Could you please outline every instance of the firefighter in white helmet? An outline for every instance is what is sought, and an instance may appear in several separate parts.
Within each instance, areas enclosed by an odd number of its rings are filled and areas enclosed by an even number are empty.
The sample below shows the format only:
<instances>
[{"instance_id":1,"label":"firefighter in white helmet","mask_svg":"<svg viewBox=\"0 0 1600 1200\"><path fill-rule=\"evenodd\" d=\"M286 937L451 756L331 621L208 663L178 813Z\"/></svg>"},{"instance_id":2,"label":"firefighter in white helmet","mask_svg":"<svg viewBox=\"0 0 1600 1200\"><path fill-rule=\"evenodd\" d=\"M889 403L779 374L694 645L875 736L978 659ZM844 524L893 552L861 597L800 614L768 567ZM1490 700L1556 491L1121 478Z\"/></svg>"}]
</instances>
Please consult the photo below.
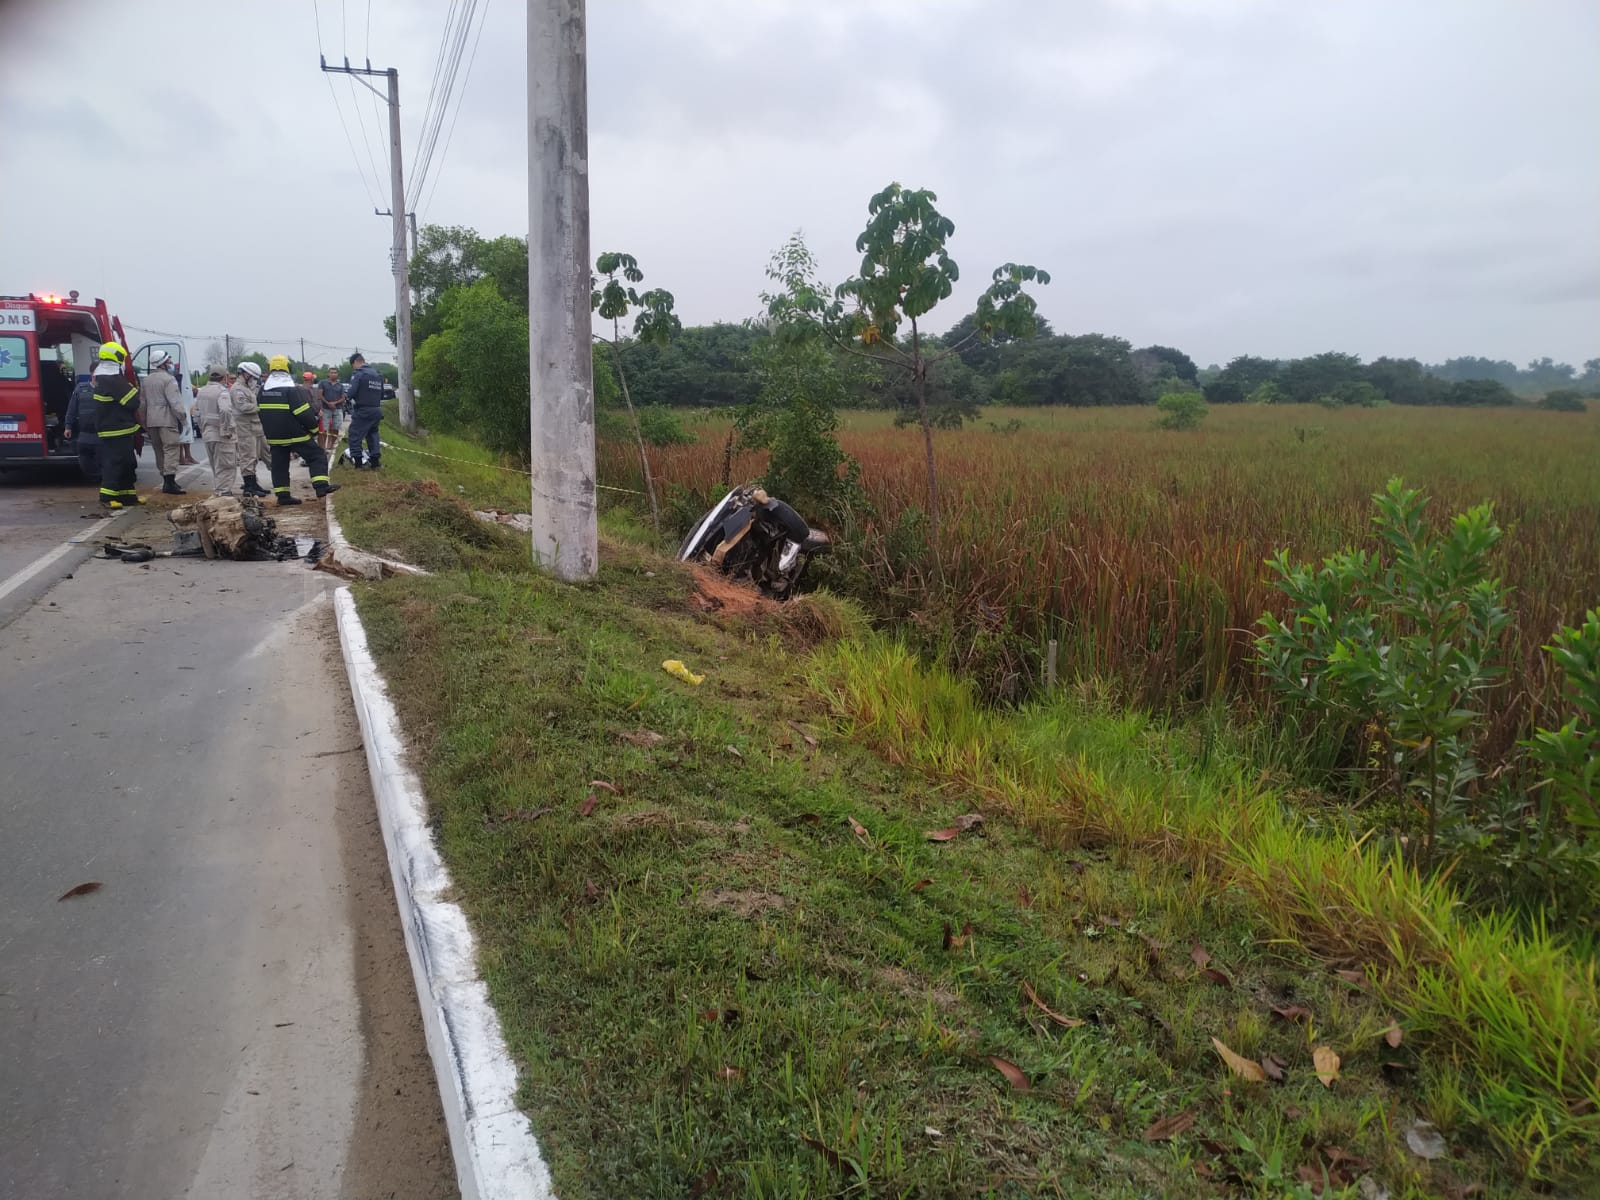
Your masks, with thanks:
<instances>
[{"instance_id":1,"label":"firefighter in white helmet","mask_svg":"<svg viewBox=\"0 0 1600 1200\"><path fill-rule=\"evenodd\" d=\"M239 364L239 375L229 395L232 406L239 468L242 478L241 495L263 497L270 494L258 481L256 473L257 463L268 463L269 453L262 430L258 407L258 396L262 374L260 365L245 360Z\"/></svg>"},{"instance_id":2,"label":"firefighter in white helmet","mask_svg":"<svg viewBox=\"0 0 1600 1200\"><path fill-rule=\"evenodd\" d=\"M169 369L171 356L163 352L152 353L150 368L141 385L141 399L144 409L144 425L150 440L157 470L163 481L162 492L166 494L185 494L176 482L181 432L180 425L186 418L177 380Z\"/></svg>"}]
</instances>

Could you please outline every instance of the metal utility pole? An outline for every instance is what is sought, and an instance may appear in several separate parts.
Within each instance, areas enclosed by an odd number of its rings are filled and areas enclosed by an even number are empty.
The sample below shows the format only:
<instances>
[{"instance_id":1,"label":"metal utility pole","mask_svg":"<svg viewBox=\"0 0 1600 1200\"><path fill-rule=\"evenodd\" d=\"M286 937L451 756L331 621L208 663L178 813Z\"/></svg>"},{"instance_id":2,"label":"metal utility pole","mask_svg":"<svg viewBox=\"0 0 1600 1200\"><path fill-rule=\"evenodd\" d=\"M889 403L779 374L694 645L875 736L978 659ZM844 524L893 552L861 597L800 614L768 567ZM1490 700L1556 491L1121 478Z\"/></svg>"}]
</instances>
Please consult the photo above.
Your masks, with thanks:
<instances>
[{"instance_id":1,"label":"metal utility pole","mask_svg":"<svg viewBox=\"0 0 1600 1200\"><path fill-rule=\"evenodd\" d=\"M351 75L375 93L385 97L389 107L392 229L391 261L395 279L395 313L398 381L396 391L401 425L409 434L417 431L415 404L411 385L412 363L411 306L402 159L398 71L394 68L374 70L368 60L365 67L352 67L346 57L343 66L329 66L322 56L321 69L325 72ZM381 75L387 78L387 95L368 83L364 77Z\"/></svg>"},{"instance_id":2,"label":"metal utility pole","mask_svg":"<svg viewBox=\"0 0 1600 1200\"><path fill-rule=\"evenodd\" d=\"M585 0L529 0L527 8L528 49L530 398L532 501L532 549L535 560L567 580L593 578L598 566L590 292Z\"/></svg>"}]
</instances>

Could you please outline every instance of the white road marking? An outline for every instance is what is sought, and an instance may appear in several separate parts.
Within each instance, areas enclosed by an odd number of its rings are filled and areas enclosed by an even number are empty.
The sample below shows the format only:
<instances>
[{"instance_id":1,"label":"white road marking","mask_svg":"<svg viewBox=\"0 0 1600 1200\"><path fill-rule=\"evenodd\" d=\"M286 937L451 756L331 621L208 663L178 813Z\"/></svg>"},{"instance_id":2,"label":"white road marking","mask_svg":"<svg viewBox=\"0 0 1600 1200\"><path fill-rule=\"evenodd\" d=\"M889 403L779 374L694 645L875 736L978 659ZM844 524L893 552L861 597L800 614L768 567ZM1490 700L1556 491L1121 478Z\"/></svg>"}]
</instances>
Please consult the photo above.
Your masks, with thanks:
<instances>
[{"instance_id":1,"label":"white road marking","mask_svg":"<svg viewBox=\"0 0 1600 1200\"><path fill-rule=\"evenodd\" d=\"M36 576L73 551L78 543L74 541L68 541L57 547L10 577L4 584L0 584L0 600L23 586ZM97 523L96 528L108 524L117 518L113 517Z\"/></svg>"},{"instance_id":2,"label":"white road marking","mask_svg":"<svg viewBox=\"0 0 1600 1200\"><path fill-rule=\"evenodd\" d=\"M121 517L134 510L126 509L121 512L102 518L59 546L48 552L14 574L0 586L0 601L17 590L75 549L100 533ZM206 469L203 464L197 464L186 469L179 476L180 483L199 478Z\"/></svg>"}]
</instances>

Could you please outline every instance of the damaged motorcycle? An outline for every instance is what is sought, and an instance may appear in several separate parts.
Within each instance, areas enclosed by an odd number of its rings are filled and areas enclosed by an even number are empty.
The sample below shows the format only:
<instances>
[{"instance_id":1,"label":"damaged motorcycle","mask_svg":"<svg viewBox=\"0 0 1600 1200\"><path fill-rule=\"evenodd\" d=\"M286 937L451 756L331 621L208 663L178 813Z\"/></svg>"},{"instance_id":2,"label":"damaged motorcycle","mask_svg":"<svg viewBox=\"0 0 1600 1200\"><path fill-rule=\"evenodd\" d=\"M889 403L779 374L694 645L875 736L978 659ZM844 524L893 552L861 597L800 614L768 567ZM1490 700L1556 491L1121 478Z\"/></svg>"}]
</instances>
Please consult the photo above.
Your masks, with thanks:
<instances>
[{"instance_id":1,"label":"damaged motorcycle","mask_svg":"<svg viewBox=\"0 0 1600 1200\"><path fill-rule=\"evenodd\" d=\"M783 600L793 594L811 556L829 551L830 542L826 532L812 528L790 505L770 496L759 486L748 484L733 489L698 522L680 546L679 561L707 564L734 579L748 578L769 598Z\"/></svg>"}]
</instances>

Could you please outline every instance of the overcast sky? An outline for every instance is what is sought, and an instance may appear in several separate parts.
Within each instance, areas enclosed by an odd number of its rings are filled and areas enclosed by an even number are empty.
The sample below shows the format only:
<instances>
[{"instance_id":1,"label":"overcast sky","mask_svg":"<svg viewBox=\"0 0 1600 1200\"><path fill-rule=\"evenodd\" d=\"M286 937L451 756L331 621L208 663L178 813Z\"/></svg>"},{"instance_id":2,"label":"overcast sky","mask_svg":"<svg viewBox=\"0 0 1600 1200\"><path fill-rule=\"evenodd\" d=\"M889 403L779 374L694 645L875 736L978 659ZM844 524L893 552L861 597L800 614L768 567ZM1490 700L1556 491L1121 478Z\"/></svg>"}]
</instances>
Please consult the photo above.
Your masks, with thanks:
<instances>
[{"instance_id":1,"label":"overcast sky","mask_svg":"<svg viewBox=\"0 0 1600 1200\"><path fill-rule=\"evenodd\" d=\"M589 0L592 246L637 254L651 284L672 290L688 323L752 316L770 251L801 228L833 281L853 270L867 197L890 180L933 189L957 230L951 246L965 285L933 325L952 325L999 262L1031 262L1052 272L1040 307L1062 332L1096 331L1179 346L1204 365L1245 352L1287 357L1333 348L1374 355L1586 358L1600 351L1600 2L1564 0ZM380 320L391 311L387 208L386 125L365 91L316 70L320 50L400 69L407 160L413 156L448 5L442 0L370 0L348 0L0 0L0 293L75 289L107 298L130 327L385 348ZM525 4L491 0L454 136L436 157L420 219L493 233L526 233Z\"/></svg>"}]
</instances>

